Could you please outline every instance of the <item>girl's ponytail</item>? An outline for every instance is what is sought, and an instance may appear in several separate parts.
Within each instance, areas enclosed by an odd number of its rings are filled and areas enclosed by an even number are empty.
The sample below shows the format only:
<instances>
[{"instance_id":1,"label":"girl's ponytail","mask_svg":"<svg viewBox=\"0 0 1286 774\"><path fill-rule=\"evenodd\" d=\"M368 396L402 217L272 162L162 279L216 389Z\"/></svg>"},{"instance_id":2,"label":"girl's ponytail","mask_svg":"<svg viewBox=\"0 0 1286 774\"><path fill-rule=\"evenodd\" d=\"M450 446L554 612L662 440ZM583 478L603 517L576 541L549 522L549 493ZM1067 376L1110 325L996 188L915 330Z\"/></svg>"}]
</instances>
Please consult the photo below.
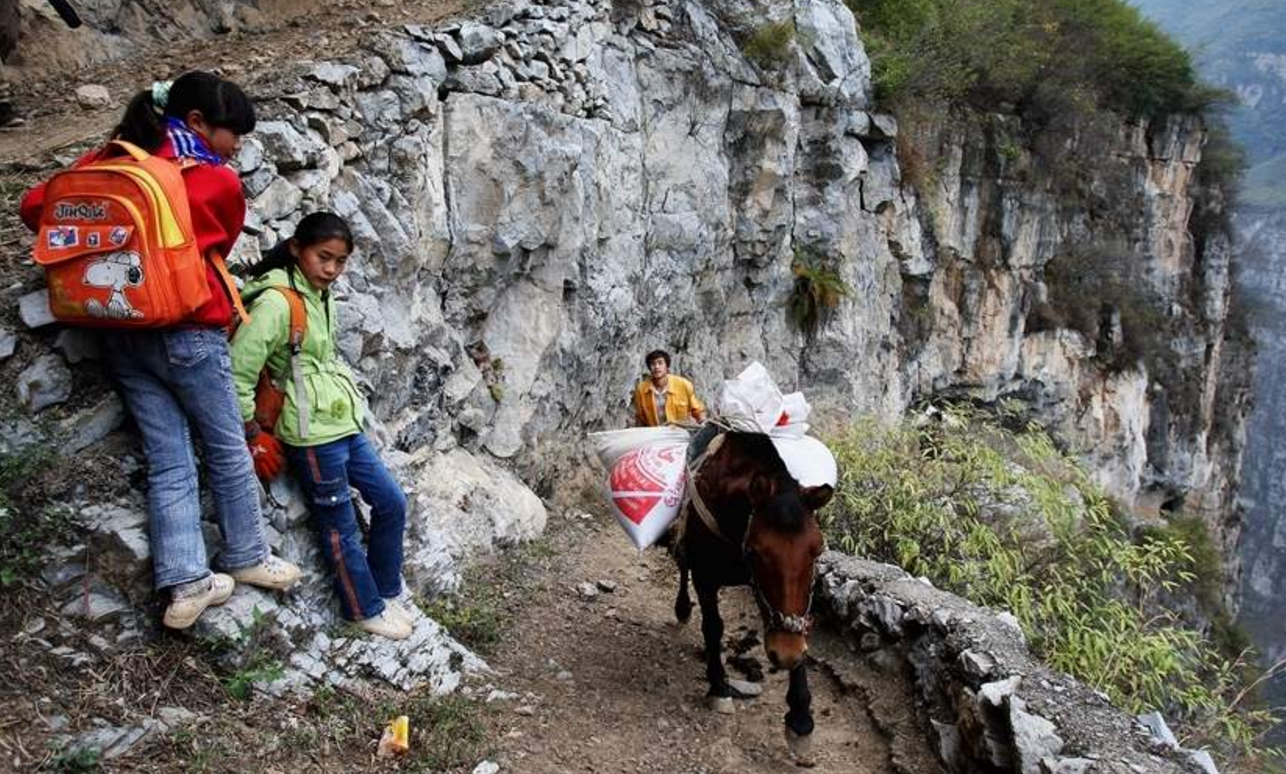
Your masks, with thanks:
<instances>
[{"instance_id":1,"label":"girl's ponytail","mask_svg":"<svg viewBox=\"0 0 1286 774\"><path fill-rule=\"evenodd\" d=\"M162 114L154 102L152 89L147 89L136 94L127 105L124 114L112 133L112 138L124 140L149 151L154 151L160 147L165 136Z\"/></svg>"},{"instance_id":2,"label":"girl's ponytail","mask_svg":"<svg viewBox=\"0 0 1286 774\"><path fill-rule=\"evenodd\" d=\"M191 111L199 111L210 125L226 128L238 135L248 134L255 128L256 117L252 101L238 85L211 73L199 71L189 71L171 83L157 83L150 89L139 92L129 103L120 122L113 131L112 138L128 141L150 152L157 151L166 137L167 117L185 121Z\"/></svg>"},{"instance_id":3,"label":"girl's ponytail","mask_svg":"<svg viewBox=\"0 0 1286 774\"><path fill-rule=\"evenodd\" d=\"M275 269L288 269L296 262L290 251L291 238L287 238L280 241L266 253L262 255L261 259L246 269L246 274L250 277L259 277Z\"/></svg>"}]
</instances>

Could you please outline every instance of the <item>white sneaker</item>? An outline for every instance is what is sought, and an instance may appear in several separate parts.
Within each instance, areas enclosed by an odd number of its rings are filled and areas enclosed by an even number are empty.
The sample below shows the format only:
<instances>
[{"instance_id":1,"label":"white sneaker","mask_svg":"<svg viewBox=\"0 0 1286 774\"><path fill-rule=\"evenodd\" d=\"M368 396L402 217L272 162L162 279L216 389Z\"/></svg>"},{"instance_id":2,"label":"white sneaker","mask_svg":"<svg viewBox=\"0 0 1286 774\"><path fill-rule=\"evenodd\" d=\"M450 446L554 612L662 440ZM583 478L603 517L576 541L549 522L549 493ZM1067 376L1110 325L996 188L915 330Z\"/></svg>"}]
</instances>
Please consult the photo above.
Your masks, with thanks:
<instances>
[{"instance_id":1,"label":"white sneaker","mask_svg":"<svg viewBox=\"0 0 1286 774\"><path fill-rule=\"evenodd\" d=\"M214 573L210 576L208 588L203 592L171 601L167 607L163 617L163 623L166 627L174 629L186 629L192 625L207 607L221 605L229 599L235 588L234 578L222 573Z\"/></svg>"},{"instance_id":2,"label":"white sneaker","mask_svg":"<svg viewBox=\"0 0 1286 774\"><path fill-rule=\"evenodd\" d=\"M402 620L414 626L414 614L398 599L386 599L384 612Z\"/></svg>"},{"instance_id":3,"label":"white sneaker","mask_svg":"<svg viewBox=\"0 0 1286 774\"><path fill-rule=\"evenodd\" d=\"M229 575L237 582L273 590L284 590L295 584L301 576L301 570L295 565L274 555L270 554L260 563L250 567L230 571Z\"/></svg>"},{"instance_id":4,"label":"white sneaker","mask_svg":"<svg viewBox=\"0 0 1286 774\"><path fill-rule=\"evenodd\" d=\"M352 622L358 628L371 634L395 640L401 640L409 638L414 630L409 621L403 619L386 609L381 614L368 618Z\"/></svg>"}]
</instances>

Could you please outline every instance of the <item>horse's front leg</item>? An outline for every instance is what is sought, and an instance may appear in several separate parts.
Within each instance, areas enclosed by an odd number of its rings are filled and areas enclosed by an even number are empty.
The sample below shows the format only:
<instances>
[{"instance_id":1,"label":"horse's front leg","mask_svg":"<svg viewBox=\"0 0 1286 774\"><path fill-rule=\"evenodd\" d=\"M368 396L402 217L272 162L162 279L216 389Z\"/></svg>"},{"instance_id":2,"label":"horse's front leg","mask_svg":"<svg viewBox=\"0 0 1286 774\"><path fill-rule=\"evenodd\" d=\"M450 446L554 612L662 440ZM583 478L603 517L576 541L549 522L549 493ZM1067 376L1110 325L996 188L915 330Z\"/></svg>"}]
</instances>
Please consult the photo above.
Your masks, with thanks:
<instances>
[{"instance_id":1,"label":"horse's front leg","mask_svg":"<svg viewBox=\"0 0 1286 774\"><path fill-rule=\"evenodd\" d=\"M706 675L709 686L707 697L710 708L725 715L733 712L733 692L728 684L726 671L722 659L722 641L724 628L718 607L718 586L702 582L701 578L693 577L702 616L702 630L706 659Z\"/></svg>"},{"instance_id":2,"label":"horse's front leg","mask_svg":"<svg viewBox=\"0 0 1286 774\"><path fill-rule=\"evenodd\" d=\"M785 716L785 734L788 747L797 765L809 767L815 764L812 754L812 733L814 729L814 723L811 711L811 694L809 689L805 663L802 661L791 670L787 697L788 711Z\"/></svg>"},{"instance_id":3,"label":"horse's front leg","mask_svg":"<svg viewBox=\"0 0 1286 774\"><path fill-rule=\"evenodd\" d=\"M676 619L680 624L686 624L691 616L692 605L688 590L689 570L685 564L679 564L679 586L674 605L674 611Z\"/></svg>"}]
</instances>

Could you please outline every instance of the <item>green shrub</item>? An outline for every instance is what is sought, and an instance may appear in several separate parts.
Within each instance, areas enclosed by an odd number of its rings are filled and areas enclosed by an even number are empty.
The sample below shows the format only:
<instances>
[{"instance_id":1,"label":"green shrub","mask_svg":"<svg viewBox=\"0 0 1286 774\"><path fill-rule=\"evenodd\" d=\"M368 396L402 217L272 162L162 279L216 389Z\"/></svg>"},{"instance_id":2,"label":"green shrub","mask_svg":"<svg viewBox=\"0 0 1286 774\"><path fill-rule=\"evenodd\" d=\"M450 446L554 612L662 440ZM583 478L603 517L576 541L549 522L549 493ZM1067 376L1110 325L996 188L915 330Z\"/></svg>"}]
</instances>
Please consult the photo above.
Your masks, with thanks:
<instances>
[{"instance_id":1,"label":"green shrub","mask_svg":"<svg viewBox=\"0 0 1286 774\"><path fill-rule=\"evenodd\" d=\"M1187 546L1191 557L1191 578L1189 584L1197 600L1206 610L1215 611L1219 609L1223 583L1223 571L1221 555L1210 534L1208 526L1199 516L1179 516L1170 519L1165 525L1145 528L1144 534L1159 538L1179 540Z\"/></svg>"},{"instance_id":2,"label":"green shrub","mask_svg":"<svg viewBox=\"0 0 1286 774\"><path fill-rule=\"evenodd\" d=\"M742 51L745 56L761 68L766 69L777 67L784 62L789 52L790 45L795 38L796 32L792 19L780 22L766 23L756 28L742 46Z\"/></svg>"},{"instance_id":3,"label":"green shrub","mask_svg":"<svg viewBox=\"0 0 1286 774\"><path fill-rule=\"evenodd\" d=\"M860 23L871 59L877 100L894 105L903 100L959 102L968 101L990 110L999 102L1024 103L1042 93L1045 100L1089 89L1104 108L1130 115L1153 116L1169 112L1203 110L1219 93L1197 84L1190 57L1185 50L1123 0L847 0Z\"/></svg>"},{"instance_id":4,"label":"green shrub","mask_svg":"<svg viewBox=\"0 0 1286 774\"><path fill-rule=\"evenodd\" d=\"M52 448L36 446L14 453L0 455L0 588L8 588L26 582L35 577L44 564L46 555L51 546L64 542L73 531L70 516L64 508L27 502L20 492L53 458Z\"/></svg>"},{"instance_id":5,"label":"green shrub","mask_svg":"<svg viewBox=\"0 0 1286 774\"><path fill-rule=\"evenodd\" d=\"M1243 666L1220 655L1215 647L1159 604L1160 598L1193 581L1194 551L1180 530L1155 532L1134 539L1110 500L1036 427L1014 434L959 409L950 409L939 419L885 429L869 421L856 423L847 434L829 441L843 470L835 506L825 512L824 527L832 543L852 553L896 564L978 604L1012 610L1036 653L1048 663L1107 693L1114 702L1130 711L1165 710L1199 743L1215 743L1226 756L1255 752L1259 733L1276 719L1263 712L1242 708Z\"/></svg>"},{"instance_id":6,"label":"green shrub","mask_svg":"<svg viewBox=\"0 0 1286 774\"><path fill-rule=\"evenodd\" d=\"M980 88L1001 99L1016 97L1020 86L1032 80L1048 56L1022 29L1023 12L1028 10L1029 0L848 0L860 23L871 61L877 101L893 105L908 97L924 102L957 102Z\"/></svg>"},{"instance_id":7,"label":"green shrub","mask_svg":"<svg viewBox=\"0 0 1286 774\"><path fill-rule=\"evenodd\" d=\"M791 268L795 278L789 302L790 317L796 328L811 337L819 330L842 299L850 294L850 289L837 270L822 258L806 252L797 251Z\"/></svg>"}]
</instances>

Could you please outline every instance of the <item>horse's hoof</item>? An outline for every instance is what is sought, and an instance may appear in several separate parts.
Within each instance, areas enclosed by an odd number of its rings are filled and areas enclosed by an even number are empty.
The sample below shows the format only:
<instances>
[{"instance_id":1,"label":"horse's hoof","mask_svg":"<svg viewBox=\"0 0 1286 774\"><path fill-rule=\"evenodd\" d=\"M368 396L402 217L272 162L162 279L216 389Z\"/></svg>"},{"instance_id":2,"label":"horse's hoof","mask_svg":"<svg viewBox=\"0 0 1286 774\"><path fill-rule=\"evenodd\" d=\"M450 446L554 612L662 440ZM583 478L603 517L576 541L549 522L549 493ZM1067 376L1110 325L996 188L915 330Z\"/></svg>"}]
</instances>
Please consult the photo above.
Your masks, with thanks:
<instances>
[{"instance_id":1,"label":"horse's hoof","mask_svg":"<svg viewBox=\"0 0 1286 774\"><path fill-rule=\"evenodd\" d=\"M752 698L760 696L763 691L763 684L733 679L727 681L728 686L732 691L735 698Z\"/></svg>"},{"instance_id":2,"label":"horse's hoof","mask_svg":"<svg viewBox=\"0 0 1286 774\"><path fill-rule=\"evenodd\" d=\"M733 714L735 709L732 697L714 696L708 696L707 701L709 708L713 711L720 714Z\"/></svg>"},{"instance_id":3,"label":"horse's hoof","mask_svg":"<svg viewBox=\"0 0 1286 774\"><path fill-rule=\"evenodd\" d=\"M785 730L786 742L791 755L796 765L801 767L810 768L816 765L816 761L812 755L812 735L799 735L787 726Z\"/></svg>"}]
</instances>

